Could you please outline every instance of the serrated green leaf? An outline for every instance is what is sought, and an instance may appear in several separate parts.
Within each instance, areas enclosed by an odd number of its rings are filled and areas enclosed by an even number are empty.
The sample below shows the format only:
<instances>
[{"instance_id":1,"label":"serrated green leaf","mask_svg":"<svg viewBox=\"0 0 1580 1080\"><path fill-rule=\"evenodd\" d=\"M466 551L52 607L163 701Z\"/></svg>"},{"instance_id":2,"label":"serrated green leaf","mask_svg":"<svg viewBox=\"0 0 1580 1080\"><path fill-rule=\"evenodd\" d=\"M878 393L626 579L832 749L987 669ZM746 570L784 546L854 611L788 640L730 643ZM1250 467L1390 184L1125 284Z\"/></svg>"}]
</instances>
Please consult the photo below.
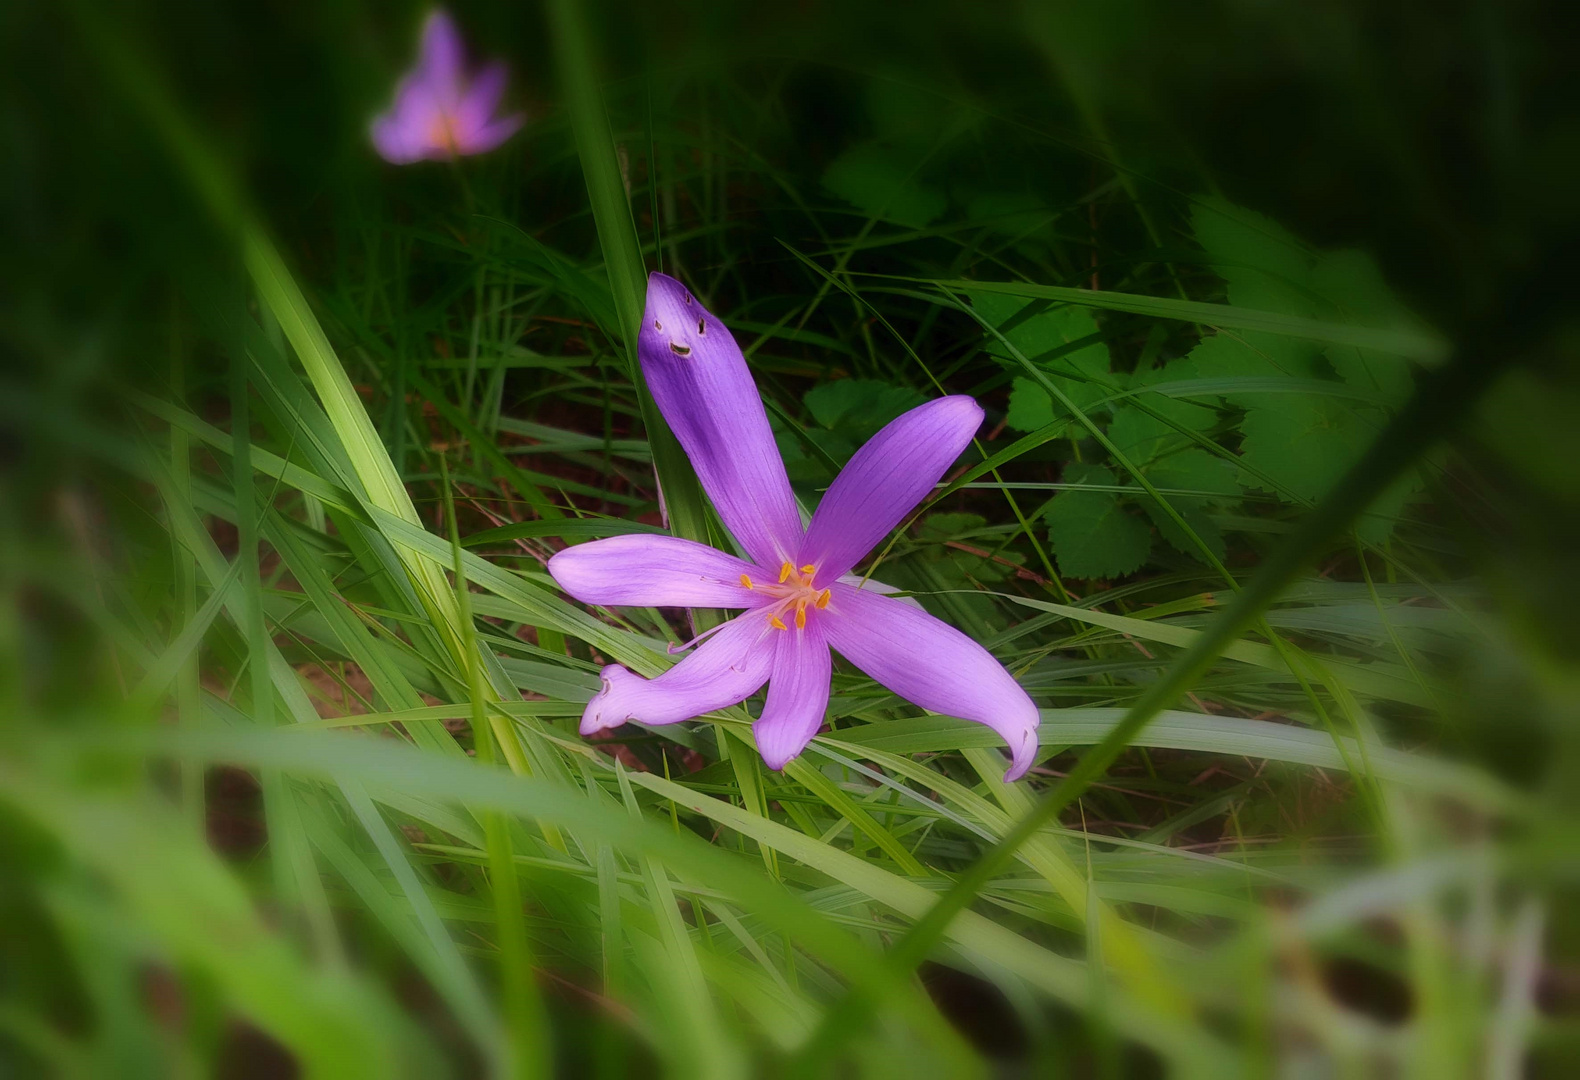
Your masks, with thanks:
<instances>
[{"instance_id":1,"label":"serrated green leaf","mask_svg":"<svg viewBox=\"0 0 1580 1080\"><path fill-rule=\"evenodd\" d=\"M863 442L896 417L926 401L926 397L911 387L897 386L877 380L850 378L824 383L808 391L803 400L816 421L826 429L857 443Z\"/></svg>"},{"instance_id":2,"label":"serrated green leaf","mask_svg":"<svg viewBox=\"0 0 1580 1080\"><path fill-rule=\"evenodd\" d=\"M1082 410L1100 409L1113 381L1109 348L1101 340L1059 356L1073 343L1097 334L1099 329L1088 308L1064 304L1039 311L1029 307L1041 302L992 292L970 292L973 306L981 316L1001 332L1006 340L1027 359L1048 370L1060 388ZM1012 390L1011 409L1014 415L1008 422L1019 430L1038 430L1058 417L1050 394L1032 380L1016 377ZM993 337L983 346L990 355L1015 363L1005 343ZM1088 378L1072 377L1062 373L1075 372Z\"/></svg>"},{"instance_id":3,"label":"serrated green leaf","mask_svg":"<svg viewBox=\"0 0 1580 1080\"><path fill-rule=\"evenodd\" d=\"M1210 503L1231 503L1239 500L1242 494L1233 463L1194 446L1168 456L1149 467L1146 471L1149 479L1162 491L1200 493L1193 495L1169 494L1169 498L1178 505L1206 505Z\"/></svg>"},{"instance_id":4,"label":"serrated green leaf","mask_svg":"<svg viewBox=\"0 0 1580 1080\"><path fill-rule=\"evenodd\" d=\"M1147 478L1162 491L1198 491L1205 494L1163 494L1217 559L1224 559L1223 532L1209 514L1210 506L1237 503L1241 495L1234 464L1198 448L1192 447L1172 454L1147 469ZM1174 520L1151 501L1144 505L1159 534L1179 551L1199 559L1201 552Z\"/></svg>"},{"instance_id":5,"label":"serrated green leaf","mask_svg":"<svg viewBox=\"0 0 1580 1080\"><path fill-rule=\"evenodd\" d=\"M1006 426L1016 431L1030 432L1039 430L1053 423L1057 418L1054 412L1054 404L1047 392L1033 381L1016 376L1013 381L1005 420Z\"/></svg>"},{"instance_id":6,"label":"serrated green leaf","mask_svg":"<svg viewBox=\"0 0 1580 1080\"><path fill-rule=\"evenodd\" d=\"M1055 497L1044 513L1049 529L1049 536L1061 573L1070 577L1090 579L1119 577L1134 572L1144 564L1150 552L1151 542L1150 531L1143 520L1126 511L1118 494L1106 491L1066 491ZM1112 485L1116 482L1113 473L1104 467L1089 466L1072 466L1066 470L1066 482Z\"/></svg>"},{"instance_id":7,"label":"serrated green leaf","mask_svg":"<svg viewBox=\"0 0 1580 1080\"><path fill-rule=\"evenodd\" d=\"M1229 301L1233 305L1305 316L1317 314L1307 285L1314 260L1303 244L1281 226L1260 214L1235 206L1223 199L1210 197L1199 201L1192 212L1192 226L1214 269L1227 283Z\"/></svg>"},{"instance_id":8,"label":"serrated green leaf","mask_svg":"<svg viewBox=\"0 0 1580 1080\"><path fill-rule=\"evenodd\" d=\"M1028 359L1043 366L1049 366L1048 354L1098 333L1099 328L1089 308L1066 304L1046 306L1041 302L994 292L970 291L972 304L987 321L1001 330L1005 338ZM1110 369L1109 349L1105 343L1097 341L1052 362L1052 369L1064 364L1074 369L1100 377L1106 377ZM993 338L985 347L989 353L1002 358L1011 355L1002 343ZM1032 304L1038 305L1042 310L1025 311Z\"/></svg>"}]
</instances>

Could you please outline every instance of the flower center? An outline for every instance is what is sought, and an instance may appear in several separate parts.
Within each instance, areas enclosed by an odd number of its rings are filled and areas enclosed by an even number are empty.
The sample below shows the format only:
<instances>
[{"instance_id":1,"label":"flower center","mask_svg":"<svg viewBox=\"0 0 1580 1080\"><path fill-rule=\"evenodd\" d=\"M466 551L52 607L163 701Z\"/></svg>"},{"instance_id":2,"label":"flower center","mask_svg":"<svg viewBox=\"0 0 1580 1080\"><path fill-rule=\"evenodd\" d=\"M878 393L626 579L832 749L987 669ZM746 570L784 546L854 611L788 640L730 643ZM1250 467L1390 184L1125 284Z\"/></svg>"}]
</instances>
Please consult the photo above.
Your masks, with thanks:
<instances>
[{"instance_id":1,"label":"flower center","mask_svg":"<svg viewBox=\"0 0 1580 1080\"><path fill-rule=\"evenodd\" d=\"M745 573L739 577L744 588L763 593L774 601L766 610L770 627L779 630L789 629L783 617L793 609L796 629L804 629L807 621L807 608L811 606L821 610L827 607L831 598L831 589L817 590L813 583L817 568L810 564L797 568L788 561L782 565L777 583L755 582Z\"/></svg>"},{"instance_id":2,"label":"flower center","mask_svg":"<svg viewBox=\"0 0 1580 1080\"><path fill-rule=\"evenodd\" d=\"M441 110L434 119L430 127L429 136L431 142L452 157L458 156L459 150L459 141L456 136L454 121L448 112Z\"/></svg>"}]
</instances>

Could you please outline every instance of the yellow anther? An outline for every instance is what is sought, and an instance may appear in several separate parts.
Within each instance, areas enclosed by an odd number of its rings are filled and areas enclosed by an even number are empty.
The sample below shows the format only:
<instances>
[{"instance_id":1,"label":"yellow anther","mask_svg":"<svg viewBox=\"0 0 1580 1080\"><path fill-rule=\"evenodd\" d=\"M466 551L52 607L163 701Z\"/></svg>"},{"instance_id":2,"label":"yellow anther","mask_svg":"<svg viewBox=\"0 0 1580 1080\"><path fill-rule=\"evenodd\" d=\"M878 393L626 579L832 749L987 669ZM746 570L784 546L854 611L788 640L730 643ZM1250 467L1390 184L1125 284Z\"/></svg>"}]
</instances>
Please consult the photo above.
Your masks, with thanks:
<instances>
[{"instance_id":1,"label":"yellow anther","mask_svg":"<svg viewBox=\"0 0 1580 1080\"><path fill-rule=\"evenodd\" d=\"M831 598L831 589L823 589L816 599L815 606L819 609L823 609L827 607Z\"/></svg>"},{"instance_id":2,"label":"yellow anther","mask_svg":"<svg viewBox=\"0 0 1580 1080\"><path fill-rule=\"evenodd\" d=\"M804 603L797 605L795 620L796 626L798 630L804 629L806 625L807 617Z\"/></svg>"},{"instance_id":3,"label":"yellow anther","mask_svg":"<svg viewBox=\"0 0 1580 1080\"><path fill-rule=\"evenodd\" d=\"M807 574L811 574L815 573L815 567L808 563L800 568L803 573Z\"/></svg>"},{"instance_id":4,"label":"yellow anther","mask_svg":"<svg viewBox=\"0 0 1580 1080\"><path fill-rule=\"evenodd\" d=\"M741 574L739 579L743 587L749 590L753 589L753 585L749 576L745 574Z\"/></svg>"},{"instance_id":5,"label":"yellow anther","mask_svg":"<svg viewBox=\"0 0 1580 1080\"><path fill-rule=\"evenodd\" d=\"M772 628L780 630L786 630L787 628L777 614L769 616L769 624Z\"/></svg>"},{"instance_id":6,"label":"yellow anther","mask_svg":"<svg viewBox=\"0 0 1580 1080\"><path fill-rule=\"evenodd\" d=\"M788 580L794 571L794 567L790 562L786 561L782 566L779 578L781 584Z\"/></svg>"}]
</instances>

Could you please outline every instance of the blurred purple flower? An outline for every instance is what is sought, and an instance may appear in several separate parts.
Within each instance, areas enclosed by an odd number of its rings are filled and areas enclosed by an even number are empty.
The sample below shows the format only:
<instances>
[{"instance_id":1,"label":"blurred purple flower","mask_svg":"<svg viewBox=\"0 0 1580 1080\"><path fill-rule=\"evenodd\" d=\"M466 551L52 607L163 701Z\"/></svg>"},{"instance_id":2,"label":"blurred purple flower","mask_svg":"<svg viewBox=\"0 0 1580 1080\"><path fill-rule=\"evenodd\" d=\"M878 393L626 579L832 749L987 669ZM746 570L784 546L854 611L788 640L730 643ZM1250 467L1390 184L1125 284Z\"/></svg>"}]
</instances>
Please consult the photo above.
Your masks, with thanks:
<instances>
[{"instance_id":1,"label":"blurred purple flower","mask_svg":"<svg viewBox=\"0 0 1580 1080\"><path fill-rule=\"evenodd\" d=\"M519 114L494 117L508 77L503 63L489 63L473 76L467 73L465 51L456 24L441 8L433 12L424 24L417 65L398 85L392 107L371 123L371 139L379 154L393 164L407 164L422 160L448 160L495 149L517 131L525 119Z\"/></svg>"},{"instance_id":2,"label":"blurred purple flower","mask_svg":"<svg viewBox=\"0 0 1580 1080\"><path fill-rule=\"evenodd\" d=\"M740 350L727 329L670 276L652 274L639 342L643 370L657 405L681 441L715 507L751 562L685 539L653 535L620 536L571 547L553 556L547 567L562 589L583 602L603 605L744 608L746 612L708 634L692 654L655 679L644 679L615 664L602 670L602 688L585 709L580 731L585 735L635 720L652 725L678 722L741 702L768 682L766 704L753 730L765 763L777 771L802 751L822 725L829 696L832 648L884 686L922 708L987 724L1008 742L1013 760L1005 779L1021 777L1036 757L1038 714L1034 704L1000 663L979 644L915 606L861 586L849 572L929 492L969 443L984 414L969 396L944 396L895 419L857 452L831 486L804 530L762 403Z\"/></svg>"}]
</instances>

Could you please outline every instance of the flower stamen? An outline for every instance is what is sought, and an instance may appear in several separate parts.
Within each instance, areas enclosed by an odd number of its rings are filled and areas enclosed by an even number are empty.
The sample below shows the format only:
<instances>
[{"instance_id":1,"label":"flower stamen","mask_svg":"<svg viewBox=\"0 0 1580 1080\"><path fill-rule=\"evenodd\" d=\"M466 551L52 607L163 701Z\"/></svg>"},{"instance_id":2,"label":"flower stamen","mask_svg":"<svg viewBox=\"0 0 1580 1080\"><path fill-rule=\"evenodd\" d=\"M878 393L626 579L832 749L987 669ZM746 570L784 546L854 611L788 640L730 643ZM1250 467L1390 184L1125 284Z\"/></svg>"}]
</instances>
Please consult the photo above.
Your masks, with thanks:
<instances>
[{"instance_id":1,"label":"flower stamen","mask_svg":"<svg viewBox=\"0 0 1580 1080\"><path fill-rule=\"evenodd\" d=\"M780 630L787 630L787 627L776 612L769 617L769 624L772 628Z\"/></svg>"},{"instance_id":2,"label":"flower stamen","mask_svg":"<svg viewBox=\"0 0 1580 1080\"><path fill-rule=\"evenodd\" d=\"M739 579L743 587L749 590L753 589L753 585L749 576L743 573L741 574Z\"/></svg>"},{"instance_id":3,"label":"flower stamen","mask_svg":"<svg viewBox=\"0 0 1580 1080\"><path fill-rule=\"evenodd\" d=\"M782 584L788 580L794 572L794 568L791 562L785 561L782 566L779 577L779 583Z\"/></svg>"},{"instance_id":4,"label":"flower stamen","mask_svg":"<svg viewBox=\"0 0 1580 1080\"><path fill-rule=\"evenodd\" d=\"M831 598L831 590L826 588L816 597L815 605L819 610L827 608Z\"/></svg>"}]
</instances>

